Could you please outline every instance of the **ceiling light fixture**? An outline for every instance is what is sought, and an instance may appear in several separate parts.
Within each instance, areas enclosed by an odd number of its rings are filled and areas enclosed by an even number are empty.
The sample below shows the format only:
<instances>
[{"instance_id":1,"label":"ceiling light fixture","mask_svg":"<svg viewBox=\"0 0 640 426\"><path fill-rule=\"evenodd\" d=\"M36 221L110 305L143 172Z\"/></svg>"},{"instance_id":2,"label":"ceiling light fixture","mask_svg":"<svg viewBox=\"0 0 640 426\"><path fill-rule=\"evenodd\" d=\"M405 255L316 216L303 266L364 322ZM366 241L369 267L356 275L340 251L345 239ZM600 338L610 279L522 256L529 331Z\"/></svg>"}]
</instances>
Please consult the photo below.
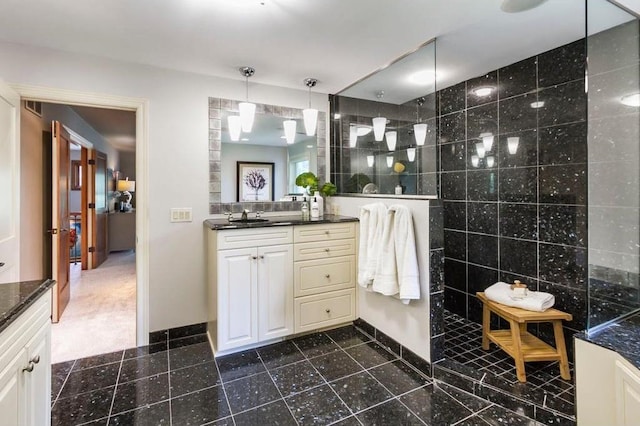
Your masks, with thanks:
<instances>
[{"instance_id":1,"label":"ceiling light fixture","mask_svg":"<svg viewBox=\"0 0 640 426\"><path fill-rule=\"evenodd\" d=\"M312 78L308 78L304 80L304 84L308 87L309 93L309 108L303 110L304 123L307 136L311 136L315 135L317 123L318 115L318 110L311 108L311 88L315 87L317 83L317 79Z\"/></svg>"},{"instance_id":2,"label":"ceiling light fixture","mask_svg":"<svg viewBox=\"0 0 640 426\"><path fill-rule=\"evenodd\" d=\"M472 92L475 96L480 97L485 97L490 95L495 91L495 87L491 86L482 86L484 87L479 87L472 90Z\"/></svg>"},{"instance_id":3,"label":"ceiling light fixture","mask_svg":"<svg viewBox=\"0 0 640 426\"><path fill-rule=\"evenodd\" d=\"M378 116L378 117L372 119L374 135L375 141L379 142L383 140L384 136L387 119L383 117ZM382 102L382 99L384 95L384 91L379 91L376 95L378 102Z\"/></svg>"},{"instance_id":4,"label":"ceiling light fixture","mask_svg":"<svg viewBox=\"0 0 640 426\"><path fill-rule=\"evenodd\" d=\"M370 132L371 134L372 128L369 126L364 126L360 125L358 126L357 127L357 135L358 137L362 137L368 135Z\"/></svg>"},{"instance_id":5,"label":"ceiling light fixture","mask_svg":"<svg viewBox=\"0 0 640 426\"><path fill-rule=\"evenodd\" d=\"M478 155L472 155L471 158L471 162L472 166L477 168L479 165L479 159Z\"/></svg>"},{"instance_id":6,"label":"ceiling light fixture","mask_svg":"<svg viewBox=\"0 0 640 426\"><path fill-rule=\"evenodd\" d=\"M543 4L547 0L503 0L500 7L503 12L510 13L518 13L526 11L537 7Z\"/></svg>"},{"instance_id":7,"label":"ceiling light fixture","mask_svg":"<svg viewBox=\"0 0 640 426\"><path fill-rule=\"evenodd\" d=\"M397 132L395 131L389 131L385 133L385 134L387 146L389 150L390 151L394 151L396 147L397 139Z\"/></svg>"},{"instance_id":8,"label":"ceiling light fixture","mask_svg":"<svg viewBox=\"0 0 640 426\"><path fill-rule=\"evenodd\" d=\"M334 114L334 119L337 120L341 118L341 114L337 113Z\"/></svg>"},{"instance_id":9,"label":"ceiling light fixture","mask_svg":"<svg viewBox=\"0 0 640 426\"><path fill-rule=\"evenodd\" d=\"M621 103L627 106L636 107L640 107L640 93L635 93L623 96L620 100Z\"/></svg>"},{"instance_id":10,"label":"ceiling light fixture","mask_svg":"<svg viewBox=\"0 0 640 426\"><path fill-rule=\"evenodd\" d=\"M495 157L493 156L488 156L486 159L488 168L492 168L494 166L495 162Z\"/></svg>"},{"instance_id":11,"label":"ceiling light fixture","mask_svg":"<svg viewBox=\"0 0 640 426\"><path fill-rule=\"evenodd\" d=\"M236 115L231 115L227 117L230 139L232 141L239 141L242 128L241 124L241 120L240 116Z\"/></svg>"},{"instance_id":12,"label":"ceiling light fixture","mask_svg":"<svg viewBox=\"0 0 640 426\"><path fill-rule=\"evenodd\" d=\"M375 159L376 158L372 155L369 155L365 158L367 158L367 163L368 167L373 167Z\"/></svg>"},{"instance_id":13,"label":"ceiling light fixture","mask_svg":"<svg viewBox=\"0 0 640 426\"><path fill-rule=\"evenodd\" d=\"M509 154L513 155L517 152L519 144L519 137L508 137L507 140L507 147Z\"/></svg>"},{"instance_id":14,"label":"ceiling light fixture","mask_svg":"<svg viewBox=\"0 0 640 426\"><path fill-rule=\"evenodd\" d=\"M419 85L428 85L433 84L436 80L436 75L434 71L430 70L421 70L410 75L408 80L412 83Z\"/></svg>"},{"instance_id":15,"label":"ceiling light fixture","mask_svg":"<svg viewBox=\"0 0 640 426\"><path fill-rule=\"evenodd\" d=\"M392 167L394 158L393 155L388 155L386 158L387 167L390 168Z\"/></svg>"},{"instance_id":16,"label":"ceiling light fixture","mask_svg":"<svg viewBox=\"0 0 640 426\"><path fill-rule=\"evenodd\" d=\"M420 146L424 145L426 139L427 127L427 123L421 123L419 112L420 107L425 103L425 97L421 97L416 100L416 119L417 123L413 125L414 133L415 140L417 145Z\"/></svg>"},{"instance_id":17,"label":"ceiling light fixture","mask_svg":"<svg viewBox=\"0 0 640 426\"><path fill-rule=\"evenodd\" d=\"M482 133L481 132L480 137L482 140L485 151L487 152L491 151L494 140L494 136L492 133L488 132L489 133Z\"/></svg>"},{"instance_id":18,"label":"ceiling light fixture","mask_svg":"<svg viewBox=\"0 0 640 426\"><path fill-rule=\"evenodd\" d=\"M485 152L484 144L481 142L475 144L476 148L476 151L479 158L484 158L485 156L486 150Z\"/></svg>"},{"instance_id":19,"label":"ceiling light fixture","mask_svg":"<svg viewBox=\"0 0 640 426\"><path fill-rule=\"evenodd\" d=\"M358 128L355 124L350 126L349 139L349 147L352 148L356 147L358 134Z\"/></svg>"},{"instance_id":20,"label":"ceiling light fixture","mask_svg":"<svg viewBox=\"0 0 640 426\"><path fill-rule=\"evenodd\" d=\"M540 108L544 107L545 103L544 101L535 101L537 102L533 102L530 104L531 108L537 109Z\"/></svg>"},{"instance_id":21,"label":"ceiling light fixture","mask_svg":"<svg viewBox=\"0 0 640 426\"><path fill-rule=\"evenodd\" d=\"M248 100L249 87L248 82L249 77L253 76L255 72L254 68L247 66L239 68L241 74L245 77L246 81L246 102L239 102L239 109L242 126L242 131L246 133L250 133L253 125L255 114L256 105L254 103L250 103Z\"/></svg>"},{"instance_id":22,"label":"ceiling light fixture","mask_svg":"<svg viewBox=\"0 0 640 426\"><path fill-rule=\"evenodd\" d=\"M288 144L294 144L295 140L296 130L297 126L297 122L294 120L284 120L283 123L284 131L286 140Z\"/></svg>"},{"instance_id":23,"label":"ceiling light fixture","mask_svg":"<svg viewBox=\"0 0 640 426\"><path fill-rule=\"evenodd\" d=\"M416 148L408 148L407 151L407 155L409 162L413 162L415 160L416 152Z\"/></svg>"}]
</instances>

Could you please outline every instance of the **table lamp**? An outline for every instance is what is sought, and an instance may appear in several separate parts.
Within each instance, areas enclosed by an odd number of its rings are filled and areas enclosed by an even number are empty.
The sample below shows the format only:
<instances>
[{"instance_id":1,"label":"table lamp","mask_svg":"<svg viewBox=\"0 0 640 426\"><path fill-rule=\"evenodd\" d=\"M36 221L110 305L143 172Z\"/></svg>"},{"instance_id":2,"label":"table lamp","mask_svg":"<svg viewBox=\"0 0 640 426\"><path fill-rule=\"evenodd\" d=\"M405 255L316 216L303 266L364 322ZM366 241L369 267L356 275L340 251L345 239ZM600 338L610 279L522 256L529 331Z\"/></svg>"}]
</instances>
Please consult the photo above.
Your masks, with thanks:
<instances>
[{"instance_id":1,"label":"table lamp","mask_svg":"<svg viewBox=\"0 0 640 426\"><path fill-rule=\"evenodd\" d=\"M135 192L135 181L131 181L127 178L124 180L118 180L116 190L121 193L121 195L126 197L126 201L121 201L120 206L120 211L123 212L130 210L131 206L130 204L132 197L131 192Z\"/></svg>"}]
</instances>

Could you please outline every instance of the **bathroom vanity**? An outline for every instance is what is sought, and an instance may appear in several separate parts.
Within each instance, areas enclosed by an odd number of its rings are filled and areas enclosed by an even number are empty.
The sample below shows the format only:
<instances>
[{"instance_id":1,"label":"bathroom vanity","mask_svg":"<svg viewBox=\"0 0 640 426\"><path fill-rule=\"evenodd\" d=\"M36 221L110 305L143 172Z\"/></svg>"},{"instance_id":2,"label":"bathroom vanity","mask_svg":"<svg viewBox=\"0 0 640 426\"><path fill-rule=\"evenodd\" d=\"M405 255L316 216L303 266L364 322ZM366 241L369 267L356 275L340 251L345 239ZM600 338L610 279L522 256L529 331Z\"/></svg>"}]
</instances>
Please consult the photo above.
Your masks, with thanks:
<instances>
[{"instance_id":1,"label":"bathroom vanity","mask_svg":"<svg viewBox=\"0 0 640 426\"><path fill-rule=\"evenodd\" d=\"M209 313L208 334L216 356L272 342L294 334L332 326L352 321L356 318L356 252L357 218L327 215L319 219L303 220L297 215L284 216L273 216L262 222L231 222L222 219L205 221L208 249L208 263Z\"/></svg>"}]
</instances>

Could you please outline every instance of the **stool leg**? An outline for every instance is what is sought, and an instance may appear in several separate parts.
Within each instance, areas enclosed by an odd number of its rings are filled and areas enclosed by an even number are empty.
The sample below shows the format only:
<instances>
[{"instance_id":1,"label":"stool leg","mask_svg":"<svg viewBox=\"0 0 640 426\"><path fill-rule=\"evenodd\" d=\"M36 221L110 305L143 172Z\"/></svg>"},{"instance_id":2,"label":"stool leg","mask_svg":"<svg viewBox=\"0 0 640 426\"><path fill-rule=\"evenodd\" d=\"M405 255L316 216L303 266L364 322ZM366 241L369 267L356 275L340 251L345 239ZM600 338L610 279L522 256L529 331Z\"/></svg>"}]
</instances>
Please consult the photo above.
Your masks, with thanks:
<instances>
[{"instance_id":1,"label":"stool leg","mask_svg":"<svg viewBox=\"0 0 640 426\"><path fill-rule=\"evenodd\" d=\"M559 320L552 321L554 330L554 334L556 345L556 349L559 355L560 359L559 363L560 365L560 373L562 378L566 380L570 380L571 378L569 367L563 330L561 321Z\"/></svg>"},{"instance_id":2,"label":"stool leg","mask_svg":"<svg viewBox=\"0 0 640 426\"><path fill-rule=\"evenodd\" d=\"M483 316L482 339L482 349L489 350L490 346L490 342L488 336L490 329L490 311L486 304L483 304Z\"/></svg>"},{"instance_id":3,"label":"stool leg","mask_svg":"<svg viewBox=\"0 0 640 426\"><path fill-rule=\"evenodd\" d=\"M516 321L510 320L509 322L511 331L513 348L514 350L514 358L516 369L517 377L520 382L525 383L526 381L526 374L525 369L524 358L522 352L521 342L520 325Z\"/></svg>"}]
</instances>

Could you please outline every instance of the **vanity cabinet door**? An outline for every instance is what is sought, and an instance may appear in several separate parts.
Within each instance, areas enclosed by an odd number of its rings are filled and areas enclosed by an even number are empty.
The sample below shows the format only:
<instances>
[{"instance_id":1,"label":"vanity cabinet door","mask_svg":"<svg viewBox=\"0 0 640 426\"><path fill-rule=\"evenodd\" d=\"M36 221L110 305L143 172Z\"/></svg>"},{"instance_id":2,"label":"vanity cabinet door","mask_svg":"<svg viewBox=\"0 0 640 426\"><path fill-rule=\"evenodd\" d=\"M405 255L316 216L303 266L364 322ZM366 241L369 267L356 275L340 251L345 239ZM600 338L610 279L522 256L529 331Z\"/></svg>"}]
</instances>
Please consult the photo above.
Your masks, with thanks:
<instances>
[{"instance_id":1,"label":"vanity cabinet door","mask_svg":"<svg viewBox=\"0 0 640 426\"><path fill-rule=\"evenodd\" d=\"M293 249L291 244L287 245L269 246L258 248L258 279L259 321L259 340L266 340L289 335L294 333L293 296Z\"/></svg>"},{"instance_id":2,"label":"vanity cabinet door","mask_svg":"<svg viewBox=\"0 0 640 426\"><path fill-rule=\"evenodd\" d=\"M22 370L27 364L27 351L23 348L6 364L5 364L0 372L0 414L0 425L20 425L25 423L26 408L26 403L25 394L23 390L25 376Z\"/></svg>"},{"instance_id":3,"label":"vanity cabinet door","mask_svg":"<svg viewBox=\"0 0 640 426\"><path fill-rule=\"evenodd\" d=\"M245 249L223 250L218 251L217 263L218 267L218 313L217 317L218 325L218 350L221 351L258 342L257 264L258 248L243 248Z\"/></svg>"},{"instance_id":4,"label":"vanity cabinet door","mask_svg":"<svg viewBox=\"0 0 640 426\"><path fill-rule=\"evenodd\" d=\"M26 392L28 404L27 424L31 426L42 426L50 424L51 393L42 391L51 389L51 324L47 321L27 345L26 347L28 357L27 366L34 368L29 372L23 373L28 375L26 382Z\"/></svg>"}]
</instances>

